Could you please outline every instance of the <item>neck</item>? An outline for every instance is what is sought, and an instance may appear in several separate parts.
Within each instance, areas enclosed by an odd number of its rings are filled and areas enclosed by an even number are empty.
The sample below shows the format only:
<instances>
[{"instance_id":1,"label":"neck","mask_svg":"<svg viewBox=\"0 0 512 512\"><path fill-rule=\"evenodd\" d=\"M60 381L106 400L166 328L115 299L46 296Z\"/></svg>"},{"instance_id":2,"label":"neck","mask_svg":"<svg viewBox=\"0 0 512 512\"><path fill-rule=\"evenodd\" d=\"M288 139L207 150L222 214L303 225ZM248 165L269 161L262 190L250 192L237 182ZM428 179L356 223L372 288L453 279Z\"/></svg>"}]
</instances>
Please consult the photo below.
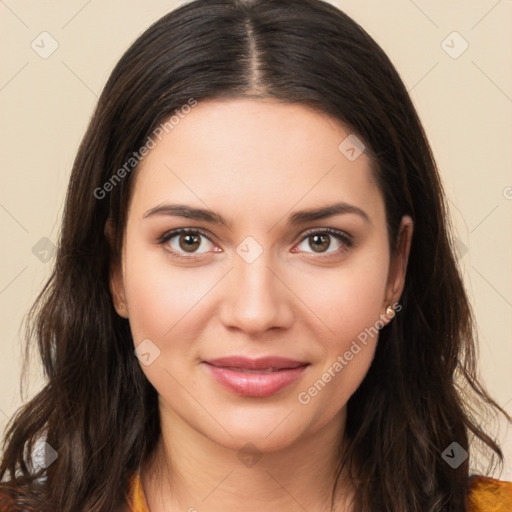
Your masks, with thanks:
<instances>
[{"instance_id":1,"label":"neck","mask_svg":"<svg viewBox=\"0 0 512 512\"><path fill-rule=\"evenodd\" d=\"M153 459L141 471L141 480L150 512L178 511L201 512L221 512L238 509L242 502L244 511L278 510L282 512L305 510L313 512L346 512L350 510L348 501L354 491L342 473L339 483L335 506L331 510L331 499L339 458L345 423L345 408L337 417L317 431L290 446L263 453L250 443L238 451L218 444L184 423L181 419L167 414L161 414L162 434Z\"/></svg>"}]
</instances>

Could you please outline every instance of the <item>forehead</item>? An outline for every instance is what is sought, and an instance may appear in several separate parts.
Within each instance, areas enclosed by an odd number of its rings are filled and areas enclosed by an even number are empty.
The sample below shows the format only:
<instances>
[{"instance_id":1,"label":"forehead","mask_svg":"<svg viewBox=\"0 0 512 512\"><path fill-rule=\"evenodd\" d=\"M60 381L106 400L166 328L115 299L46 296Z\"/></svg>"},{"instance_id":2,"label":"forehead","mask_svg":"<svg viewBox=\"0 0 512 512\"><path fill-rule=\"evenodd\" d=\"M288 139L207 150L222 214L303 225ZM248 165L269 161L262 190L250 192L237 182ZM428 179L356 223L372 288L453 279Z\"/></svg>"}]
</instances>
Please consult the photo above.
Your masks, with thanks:
<instances>
[{"instance_id":1,"label":"forehead","mask_svg":"<svg viewBox=\"0 0 512 512\"><path fill-rule=\"evenodd\" d=\"M184 115L158 138L154 138L155 144L139 165L133 186L133 208L139 216L158 203L176 199L203 206L221 206L224 211L248 211L262 216L277 207L280 211L300 202L301 207L316 206L337 201L343 201L375 210L374 214L382 213L382 199L373 175L370 159L363 153L358 156L358 147L347 155L346 147L354 142L354 135L337 121L304 105L277 102L277 100L239 99L202 101Z\"/></svg>"}]
</instances>

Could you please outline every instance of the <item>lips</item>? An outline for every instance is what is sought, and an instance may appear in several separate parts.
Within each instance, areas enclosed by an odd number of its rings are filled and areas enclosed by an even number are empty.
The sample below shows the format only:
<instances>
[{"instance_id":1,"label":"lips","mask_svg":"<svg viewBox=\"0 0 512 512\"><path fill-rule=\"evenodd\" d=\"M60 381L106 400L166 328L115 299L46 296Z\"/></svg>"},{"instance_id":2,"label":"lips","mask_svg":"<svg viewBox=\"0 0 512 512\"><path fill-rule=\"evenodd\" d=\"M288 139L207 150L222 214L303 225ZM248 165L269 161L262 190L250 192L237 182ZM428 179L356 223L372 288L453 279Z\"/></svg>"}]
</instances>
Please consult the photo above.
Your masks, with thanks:
<instances>
[{"instance_id":1,"label":"lips","mask_svg":"<svg viewBox=\"0 0 512 512\"><path fill-rule=\"evenodd\" d=\"M214 366L228 368L243 370L276 370L292 368L308 365L309 363L275 356L252 359L240 356L229 357L207 360L205 362Z\"/></svg>"},{"instance_id":2,"label":"lips","mask_svg":"<svg viewBox=\"0 0 512 512\"><path fill-rule=\"evenodd\" d=\"M211 359L204 362L211 376L225 388L239 395L258 397L270 396L291 384L301 376L310 363L279 357L266 357L255 359L237 356Z\"/></svg>"}]
</instances>

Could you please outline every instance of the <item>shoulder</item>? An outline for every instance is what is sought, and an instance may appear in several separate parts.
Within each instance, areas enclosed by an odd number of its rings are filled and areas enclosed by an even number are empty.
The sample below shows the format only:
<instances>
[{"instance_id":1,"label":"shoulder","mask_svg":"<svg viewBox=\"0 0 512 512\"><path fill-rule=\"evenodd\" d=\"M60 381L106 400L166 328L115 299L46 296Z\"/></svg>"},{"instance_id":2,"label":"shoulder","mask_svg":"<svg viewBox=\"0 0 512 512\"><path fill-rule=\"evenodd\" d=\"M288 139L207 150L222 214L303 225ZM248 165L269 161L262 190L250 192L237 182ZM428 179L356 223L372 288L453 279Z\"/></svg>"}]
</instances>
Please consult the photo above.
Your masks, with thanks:
<instances>
[{"instance_id":1,"label":"shoulder","mask_svg":"<svg viewBox=\"0 0 512 512\"><path fill-rule=\"evenodd\" d=\"M468 505L467 512L512 512L512 482L504 481L478 475L475 475L470 478L470 486L468 498Z\"/></svg>"},{"instance_id":2,"label":"shoulder","mask_svg":"<svg viewBox=\"0 0 512 512\"><path fill-rule=\"evenodd\" d=\"M143 499L142 490L138 474L131 474L129 477L129 486L127 490L126 499L119 511L116 507L116 512L147 512L147 508L144 508L145 502L140 500ZM21 509L19 505L16 505L16 500L0 485L0 512L38 512L39 509L29 508L25 505Z\"/></svg>"}]
</instances>

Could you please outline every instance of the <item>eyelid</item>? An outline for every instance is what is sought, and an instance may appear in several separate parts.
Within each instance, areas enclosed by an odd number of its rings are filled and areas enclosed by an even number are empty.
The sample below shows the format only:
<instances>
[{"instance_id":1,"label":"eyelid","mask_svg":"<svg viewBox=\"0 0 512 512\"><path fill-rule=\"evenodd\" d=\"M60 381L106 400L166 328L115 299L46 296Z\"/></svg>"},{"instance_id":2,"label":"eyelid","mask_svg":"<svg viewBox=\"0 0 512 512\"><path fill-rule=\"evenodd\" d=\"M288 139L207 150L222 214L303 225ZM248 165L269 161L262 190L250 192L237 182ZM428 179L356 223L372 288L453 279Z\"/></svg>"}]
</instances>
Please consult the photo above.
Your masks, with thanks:
<instances>
[{"instance_id":1,"label":"eyelid","mask_svg":"<svg viewBox=\"0 0 512 512\"><path fill-rule=\"evenodd\" d=\"M183 228L178 228L167 231L158 237L157 242L164 243L175 236L185 233L196 233L200 234L206 238L213 243L211 239L211 234L200 228L192 227L187 227Z\"/></svg>"},{"instance_id":2,"label":"eyelid","mask_svg":"<svg viewBox=\"0 0 512 512\"><path fill-rule=\"evenodd\" d=\"M309 228L302 236L301 241L314 234L322 234L326 233L335 236L339 237L344 240L348 243L354 243L354 239L353 236L345 232L345 231L332 228Z\"/></svg>"}]
</instances>

